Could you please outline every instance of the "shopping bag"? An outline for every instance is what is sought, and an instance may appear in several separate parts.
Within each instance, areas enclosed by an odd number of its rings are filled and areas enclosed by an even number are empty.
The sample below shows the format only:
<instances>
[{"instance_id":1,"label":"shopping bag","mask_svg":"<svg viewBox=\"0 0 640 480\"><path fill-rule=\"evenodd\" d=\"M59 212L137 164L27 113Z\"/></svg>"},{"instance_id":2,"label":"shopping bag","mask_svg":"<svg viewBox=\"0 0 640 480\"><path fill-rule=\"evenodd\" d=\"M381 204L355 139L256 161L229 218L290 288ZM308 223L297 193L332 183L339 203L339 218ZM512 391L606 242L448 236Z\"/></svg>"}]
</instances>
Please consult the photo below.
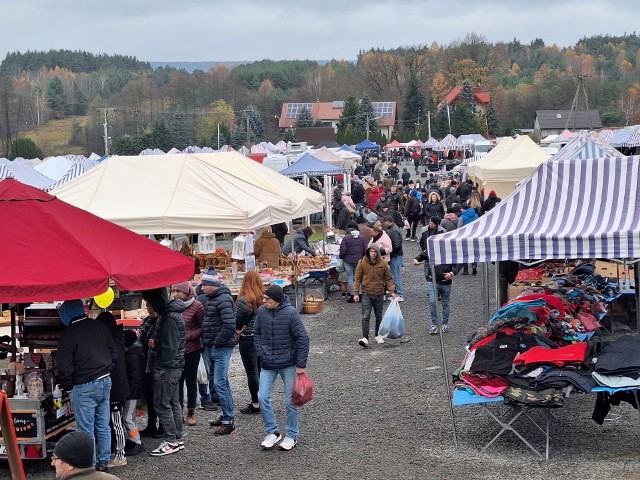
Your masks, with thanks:
<instances>
[{"instance_id":1,"label":"shopping bag","mask_svg":"<svg viewBox=\"0 0 640 480\"><path fill-rule=\"evenodd\" d=\"M405 332L405 326L403 316L397 299L393 299L384 315L380 325L378 334L384 338L395 339L402 337Z\"/></svg>"},{"instance_id":2,"label":"shopping bag","mask_svg":"<svg viewBox=\"0 0 640 480\"><path fill-rule=\"evenodd\" d=\"M208 376L208 371L207 366L205 363L202 355L200 355L196 379L198 384L200 384L205 385L209 383Z\"/></svg>"},{"instance_id":3,"label":"shopping bag","mask_svg":"<svg viewBox=\"0 0 640 480\"><path fill-rule=\"evenodd\" d=\"M294 405L300 407L304 405L313 399L313 382L311 378L305 373L298 373L296 377L294 384L292 395L292 400Z\"/></svg>"}]
</instances>

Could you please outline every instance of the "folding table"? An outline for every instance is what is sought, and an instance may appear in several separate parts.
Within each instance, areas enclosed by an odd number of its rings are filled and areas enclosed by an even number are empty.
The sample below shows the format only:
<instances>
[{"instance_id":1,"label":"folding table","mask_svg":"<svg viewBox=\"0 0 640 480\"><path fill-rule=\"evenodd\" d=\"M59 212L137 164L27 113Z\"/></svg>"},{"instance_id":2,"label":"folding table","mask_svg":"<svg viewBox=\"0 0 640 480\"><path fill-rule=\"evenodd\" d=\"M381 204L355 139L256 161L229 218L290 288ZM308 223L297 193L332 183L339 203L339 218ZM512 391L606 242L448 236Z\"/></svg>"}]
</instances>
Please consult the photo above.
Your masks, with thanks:
<instances>
[{"instance_id":1,"label":"folding table","mask_svg":"<svg viewBox=\"0 0 640 480\"><path fill-rule=\"evenodd\" d=\"M501 396L490 398L477 395L463 388L454 388L452 398L452 406L480 405L499 426L501 430L480 450L484 452L502 436L506 432L510 431L515 435L540 458L544 456L516 429L515 422L522 416L528 418L535 427L542 432L545 438L545 451L544 458L548 460L549 456L550 430L551 419L556 417L552 414L550 407L531 407L510 403L508 405L511 409L512 415L508 418L496 416L494 413L487 405L493 403L505 403L505 398ZM542 426L535 420L531 417L530 412L533 410L544 410L545 414L545 422Z\"/></svg>"}]
</instances>

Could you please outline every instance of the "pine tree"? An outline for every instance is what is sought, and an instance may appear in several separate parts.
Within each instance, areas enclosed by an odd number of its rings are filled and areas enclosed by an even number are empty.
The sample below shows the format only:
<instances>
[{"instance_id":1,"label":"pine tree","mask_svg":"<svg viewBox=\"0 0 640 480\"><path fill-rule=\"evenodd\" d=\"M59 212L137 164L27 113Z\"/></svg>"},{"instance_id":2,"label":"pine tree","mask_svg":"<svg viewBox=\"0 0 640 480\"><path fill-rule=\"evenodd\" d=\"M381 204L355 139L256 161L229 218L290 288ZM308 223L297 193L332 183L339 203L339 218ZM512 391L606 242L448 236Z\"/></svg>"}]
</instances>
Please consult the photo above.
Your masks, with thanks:
<instances>
[{"instance_id":1,"label":"pine tree","mask_svg":"<svg viewBox=\"0 0 640 480\"><path fill-rule=\"evenodd\" d=\"M283 141L288 142L294 142L296 139L294 130L291 128L289 128L285 130Z\"/></svg>"},{"instance_id":2,"label":"pine tree","mask_svg":"<svg viewBox=\"0 0 640 480\"><path fill-rule=\"evenodd\" d=\"M372 104L368 96L364 96L361 101L357 112L356 119L354 126L356 131L363 132L367 132L367 120L369 124L368 127L369 133L378 129Z\"/></svg>"},{"instance_id":3,"label":"pine tree","mask_svg":"<svg viewBox=\"0 0 640 480\"><path fill-rule=\"evenodd\" d=\"M295 128L301 128L312 127L314 124L314 120L311 113L308 109L303 107L300 110L295 123Z\"/></svg>"},{"instance_id":4,"label":"pine tree","mask_svg":"<svg viewBox=\"0 0 640 480\"><path fill-rule=\"evenodd\" d=\"M46 97L48 106L53 112L55 119L61 119L66 117L68 110L68 105L67 98L64 92L63 86L59 77L54 77L48 84L46 92Z\"/></svg>"},{"instance_id":5,"label":"pine tree","mask_svg":"<svg viewBox=\"0 0 640 480\"><path fill-rule=\"evenodd\" d=\"M497 113L494 108L492 103L489 103L486 116L486 120L488 128L489 135L494 138L499 135L500 131L500 119Z\"/></svg>"},{"instance_id":6,"label":"pine tree","mask_svg":"<svg viewBox=\"0 0 640 480\"><path fill-rule=\"evenodd\" d=\"M264 138L264 122L261 114L257 107L253 105L249 105L248 110L249 120L249 124L251 135L250 140L256 143L261 142Z\"/></svg>"},{"instance_id":7,"label":"pine tree","mask_svg":"<svg viewBox=\"0 0 640 480\"><path fill-rule=\"evenodd\" d=\"M245 129L238 128L231 134L230 145L235 149L237 149L241 147L246 141L246 133Z\"/></svg>"},{"instance_id":8,"label":"pine tree","mask_svg":"<svg viewBox=\"0 0 640 480\"><path fill-rule=\"evenodd\" d=\"M169 151L172 147L171 135L168 129L163 121L158 121L154 123L154 125L150 139L150 144L148 148L157 148L165 152Z\"/></svg>"},{"instance_id":9,"label":"pine tree","mask_svg":"<svg viewBox=\"0 0 640 480\"><path fill-rule=\"evenodd\" d=\"M170 125L170 129L172 142L172 146L180 150L182 150L194 143L194 139L193 130L184 111L179 105L174 112L172 118Z\"/></svg>"},{"instance_id":10,"label":"pine tree","mask_svg":"<svg viewBox=\"0 0 640 480\"><path fill-rule=\"evenodd\" d=\"M403 126L405 130L414 130L417 123L418 124L422 124L425 116L425 101L424 96L420 90L420 85L415 73L412 73L407 83L404 99Z\"/></svg>"},{"instance_id":11,"label":"pine tree","mask_svg":"<svg viewBox=\"0 0 640 480\"><path fill-rule=\"evenodd\" d=\"M349 96L346 101L339 121L337 125L337 129L338 133L344 133L348 125L354 126L358 111L359 104L356 98L352 96ZM340 143L345 143L343 142L337 142Z\"/></svg>"},{"instance_id":12,"label":"pine tree","mask_svg":"<svg viewBox=\"0 0 640 480\"><path fill-rule=\"evenodd\" d=\"M42 150L37 147L34 141L30 138L18 138L11 143L9 158L13 160L18 157L28 159L38 158L43 159L43 154Z\"/></svg>"}]
</instances>

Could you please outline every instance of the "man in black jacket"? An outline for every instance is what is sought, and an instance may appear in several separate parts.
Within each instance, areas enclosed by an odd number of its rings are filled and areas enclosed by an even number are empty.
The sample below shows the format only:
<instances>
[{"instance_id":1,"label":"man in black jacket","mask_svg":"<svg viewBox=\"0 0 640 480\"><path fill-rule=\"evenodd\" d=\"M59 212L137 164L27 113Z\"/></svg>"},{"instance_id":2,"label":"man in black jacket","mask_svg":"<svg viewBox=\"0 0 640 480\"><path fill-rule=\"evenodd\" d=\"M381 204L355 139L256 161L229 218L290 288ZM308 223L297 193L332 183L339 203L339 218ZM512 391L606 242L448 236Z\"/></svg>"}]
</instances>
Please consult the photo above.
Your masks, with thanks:
<instances>
[{"instance_id":1,"label":"man in black jacket","mask_svg":"<svg viewBox=\"0 0 640 480\"><path fill-rule=\"evenodd\" d=\"M288 231L288 227L286 223L285 222L281 222L281 223L271 225L272 232L278 240L280 242L280 246L282 247L286 235L287 235Z\"/></svg>"},{"instance_id":2,"label":"man in black jacket","mask_svg":"<svg viewBox=\"0 0 640 480\"><path fill-rule=\"evenodd\" d=\"M86 317L82 300L70 300L62 303L59 309L59 317L67 328L61 334L56 359L61 387L69 392L78 429L87 433L98 443L96 465L97 470L106 471L110 459L111 435L109 426L110 414L110 400L111 380L110 373L117 359L116 347L108 330L102 323Z\"/></svg>"},{"instance_id":3,"label":"man in black jacket","mask_svg":"<svg viewBox=\"0 0 640 480\"><path fill-rule=\"evenodd\" d=\"M432 217L429 222L427 228L423 230L420 242L420 245L423 250L413 261L414 265L418 265L424 261L424 271L427 282L427 290L429 301L431 320L430 334L434 335L438 333L438 320L437 315L436 292L434 288L432 273L427 250L427 242L429 237L446 232L440 225L440 221L439 217ZM437 297L442 301L442 332L446 333L450 331L449 323L450 301L453 273L453 265L434 265L436 277L435 280L437 291Z\"/></svg>"},{"instance_id":4,"label":"man in black jacket","mask_svg":"<svg viewBox=\"0 0 640 480\"><path fill-rule=\"evenodd\" d=\"M203 326L203 342L210 358L209 380L210 390L218 395L223 416L210 422L211 426L219 427L214 432L215 436L228 435L235 431L234 416L234 405L232 393L228 377L228 372L230 361L236 342L235 308L229 288L220 282L214 267L210 267L202 276L201 283L203 294L197 298L203 304L205 311Z\"/></svg>"},{"instance_id":5,"label":"man in black jacket","mask_svg":"<svg viewBox=\"0 0 640 480\"><path fill-rule=\"evenodd\" d=\"M153 373L154 397L154 407L164 431L163 440L159 446L151 452L151 456L163 456L178 452L184 448L184 443L182 439L182 411L179 401L178 384L184 367L185 329L182 314L185 308L184 304L181 300L175 299L169 302L166 287L142 291L142 296L158 315L158 323L155 330L152 344L152 348L155 355L155 364Z\"/></svg>"},{"instance_id":6,"label":"man in black jacket","mask_svg":"<svg viewBox=\"0 0 640 480\"><path fill-rule=\"evenodd\" d=\"M396 223L394 217L388 215L384 217L384 224L392 244L392 251L386 253L390 253L390 260L389 264L395 285L397 300L401 302L404 301L404 292L402 280L401 268L403 265L403 248L402 233Z\"/></svg>"}]
</instances>

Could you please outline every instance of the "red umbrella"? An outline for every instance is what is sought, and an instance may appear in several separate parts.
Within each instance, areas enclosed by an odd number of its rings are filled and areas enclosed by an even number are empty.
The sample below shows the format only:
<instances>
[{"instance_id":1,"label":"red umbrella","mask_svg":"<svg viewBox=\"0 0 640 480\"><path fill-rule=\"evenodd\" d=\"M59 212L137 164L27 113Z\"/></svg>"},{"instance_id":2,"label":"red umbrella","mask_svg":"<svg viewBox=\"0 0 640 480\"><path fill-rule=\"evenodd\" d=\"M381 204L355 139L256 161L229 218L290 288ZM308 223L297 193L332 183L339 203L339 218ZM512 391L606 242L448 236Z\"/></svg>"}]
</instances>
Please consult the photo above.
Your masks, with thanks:
<instances>
[{"instance_id":1,"label":"red umbrella","mask_svg":"<svg viewBox=\"0 0 640 480\"><path fill-rule=\"evenodd\" d=\"M0 222L2 226L0 254L0 302L10 303L85 298L97 295L107 291L110 276L121 290L141 290L159 287L191 279L194 272L194 262L185 256L137 234L64 202L49 194L11 179L0 181Z\"/></svg>"}]
</instances>

